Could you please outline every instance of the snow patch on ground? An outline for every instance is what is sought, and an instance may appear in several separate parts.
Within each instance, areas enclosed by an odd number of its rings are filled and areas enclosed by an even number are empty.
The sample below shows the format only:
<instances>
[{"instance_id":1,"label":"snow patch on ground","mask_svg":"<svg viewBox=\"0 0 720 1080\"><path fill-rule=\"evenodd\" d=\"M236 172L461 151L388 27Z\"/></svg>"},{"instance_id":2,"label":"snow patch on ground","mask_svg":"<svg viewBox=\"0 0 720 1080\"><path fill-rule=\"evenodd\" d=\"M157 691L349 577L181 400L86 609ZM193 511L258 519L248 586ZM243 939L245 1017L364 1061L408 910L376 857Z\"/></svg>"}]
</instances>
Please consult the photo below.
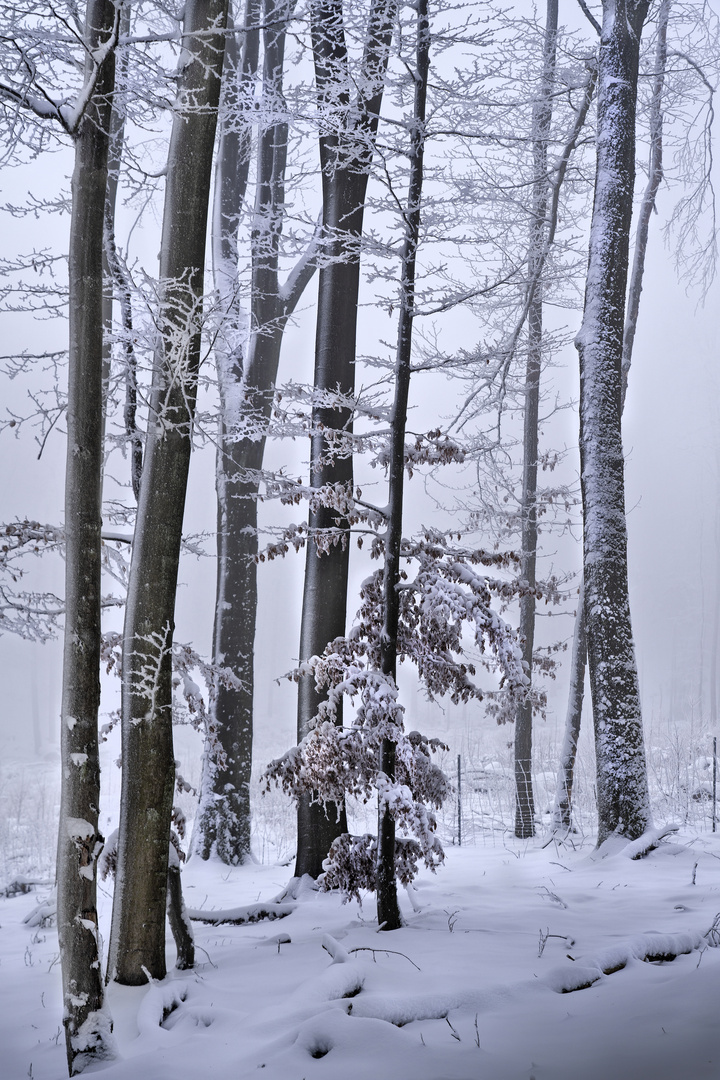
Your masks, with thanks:
<instances>
[{"instance_id":1,"label":"snow patch on ground","mask_svg":"<svg viewBox=\"0 0 720 1080\"><path fill-rule=\"evenodd\" d=\"M142 988L111 987L107 998L119 1057L96 1070L109 1080L192 1080L212 1074L213 1080L341 1080L591 1080L639 1080L716 1080L720 1073L720 1025L716 1022L720 951L710 930L720 909L720 839L681 834L636 861L621 845L609 846L599 860L589 846L576 850L508 839L505 847L451 849L440 873L420 875L413 908L403 899L406 928L378 934L372 897L363 907L308 888L294 888L294 903L277 903L289 885L289 869L252 864L235 869L194 859L182 872L186 902L195 914L248 916L283 906L283 923L247 919L240 924L195 922L198 967ZM0 1044L3 1048L3 1078L61 1080L66 1074L56 930L23 922L48 890L0 898ZM100 918L107 938L111 898L103 885ZM175 963L170 937L167 962Z\"/></svg>"}]
</instances>

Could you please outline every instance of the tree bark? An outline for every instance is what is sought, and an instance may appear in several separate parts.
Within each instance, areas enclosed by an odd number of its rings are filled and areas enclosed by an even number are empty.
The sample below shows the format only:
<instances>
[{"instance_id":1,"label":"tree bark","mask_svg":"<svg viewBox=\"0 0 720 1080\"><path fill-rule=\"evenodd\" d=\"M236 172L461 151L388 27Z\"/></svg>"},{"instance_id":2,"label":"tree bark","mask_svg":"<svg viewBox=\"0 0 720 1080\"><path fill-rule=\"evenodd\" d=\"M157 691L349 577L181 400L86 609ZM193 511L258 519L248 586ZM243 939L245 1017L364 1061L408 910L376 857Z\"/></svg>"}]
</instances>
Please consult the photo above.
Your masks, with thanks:
<instances>
[{"instance_id":1,"label":"tree bark","mask_svg":"<svg viewBox=\"0 0 720 1080\"><path fill-rule=\"evenodd\" d=\"M584 520L584 574L589 668L593 705L597 766L599 844L614 833L634 840L649 826L650 816L638 681L632 634L627 577L627 538L624 498L624 464L621 431L623 335L635 161L635 124L640 38L649 5L645 0L604 0L599 64L597 166L583 322L576 342L580 360L580 432L581 474Z\"/></svg>"},{"instance_id":2,"label":"tree bark","mask_svg":"<svg viewBox=\"0 0 720 1080\"><path fill-rule=\"evenodd\" d=\"M130 479L136 503L138 499L142 466L142 440L137 427L137 362L133 340L132 291L129 277L118 256L115 240L116 207L125 131L125 102L118 102L118 92L126 92L129 51L120 52L116 80L116 91L110 123L110 140L108 166L108 181L105 208L104 258L103 262L104 284L103 317L104 332L103 355L104 404L106 409L110 383L113 335L113 311L115 294L119 300L123 337L122 342L125 359L125 391L124 418L130 461ZM127 1L122 8L120 37L130 32L131 3Z\"/></svg>"},{"instance_id":3,"label":"tree bark","mask_svg":"<svg viewBox=\"0 0 720 1080\"><path fill-rule=\"evenodd\" d=\"M650 155L648 167L648 178L639 213L623 336L621 410L624 409L642 289L650 221L663 173L663 107L662 103L667 59L667 29L672 0L662 0L659 11L652 97L649 117L650 139ZM581 724L586 666L586 619L584 599L585 591L581 584L576 615L565 731L553 815L553 831L568 831L572 826L572 794L577 746Z\"/></svg>"},{"instance_id":4,"label":"tree bark","mask_svg":"<svg viewBox=\"0 0 720 1080\"><path fill-rule=\"evenodd\" d=\"M430 40L427 0L417 0L417 32L415 88L410 150L410 178L405 220L405 232L402 259L399 324L395 371L395 392L392 417L387 524L383 586L384 618L380 655L382 672L396 681L399 614L400 557L402 536L406 422L411 372L412 336L415 301L415 273L420 224L424 161L425 126ZM403 925L398 904L395 865L395 821L392 813L380 798L378 818L377 897L378 924L382 930L391 930ZM395 778L396 744L392 739L384 738L381 747L380 768L392 783Z\"/></svg>"},{"instance_id":5,"label":"tree bark","mask_svg":"<svg viewBox=\"0 0 720 1080\"><path fill-rule=\"evenodd\" d=\"M360 273L360 243L369 167L373 156L384 87L396 0L372 0L368 19L365 50L357 80L358 94L351 102L349 62L343 23L342 0L314 0L311 6L312 37L318 101L323 127L320 138L323 200L323 257L319 272L314 385L317 394L353 399L357 313ZM349 530L346 518L330 507L310 510L299 654L300 663L322 653L328 642L345 634ZM316 490L330 484L352 488L352 452L347 438L352 434L352 409L340 402L336 405L315 405L312 412L313 430L310 464L310 486ZM324 806L305 794L298 800L298 849L294 874L318 877L332 841L347 830L344 807ZM298 742L307 734L323 697L317 692L311 675L300 678L298 696ZM342 725L342 710L338 708L337 722Z\"/></svg>"},{"instance_id":6,"label":"tree bark","mask_svg":"<svg viewBox=\"0 0 720 1080\"><path fill-rule=\"evenodd\" d=\"M224 47L226 0L191 0L186 4L177 109L173 123L168 162L160 262L161 306L146 447L132 557L123 642L122 705L123 768L117 868L110 950L109 978L132 986L165 976L165 918L170 828L174 783L174 761L172 731L172 644L178 567L200 355L205 244L213 149Z\"/></svg>"},{"instance_id":7,"label":"tree bark","mask_svg":"<svg viewBox=\"0 0 720 1080\"><path fill-rule=\"evenodd\" d=\"M211 735L206 742L200 802L192 847L194 853L207 860L214 851L227 864L239 864L250 855L250 820L249 789L252 751L253 655L257 593L255 564L248 565L253 544L238 506L236 448L242 396L244 315L241 308L237 276L239 220L246 197L252 150L253 118L250 105L258 65L262 0L246 0L242 50L234 36L228 39L223 94L223 120L216 168L212 244L214 282L220 298L221 317L215 350L220 403L216 476L217 514L217 578L212 662L230 668L239 681L239 689L220 684L211 705ZM224 765L217 764L218 749L224 759Z\"/></svg>"},{"instance_id":8,"label":"tree bark","mask_svg":"<svg viewBox=\"0 0 720 1080\"><path fill-rule=\"evenodd\" d=\"M532 676L535 621L535 602L537 543L537 481L538 425L543 333L543 305L542 280L538 278L528 312L528 350L526 367L523 454L523 483L521 505L521 579L528 589L520 598L520 632L523 639L523 657L530 682L527 698L518 705L515 717L515 779L516 801L515 836L527 839L535 834L532 776ZM537 267L543 255L549 194L549 180L547 172L547 146L550 133L555 72L558 14L558 0L548 0L543 47L543 71L539 98L533 109L533 161L534 171L532 215L528 256L528 269L531 282L538 272Z\"/></svg>"},{"instance_id":9,"label":"tree bark","mask_svg":"<svg viewBox=\"0 0 720 1080\"><path fill-rule=\"evenodd\" d=\"M102 61L97 56L117 31L118 12L112 0L89 0L86 11L86 84L102 64L94 91L76 134L69 255L69 357L65 507L66 597L61 735L62 783L57 869L58 889L58 933L61 959L67 1060L71 1077L97 1061L112 1055L110 1018L104 1012L97 910L96 860L102 845L98 822L100 783L98 740L98 714L100 699L102 474L103 457L103 224L107 177L109 133L115 70L114 45Z\"/></svg>"},{"instance_id":10,"label":"tree bark","mask_svg":"<svg viewBox=\"0 0 720 1080\"><path fill-rule=\"evenodd\" d=\"M587 650L586 625L584 599L584 587L581 583L575 620L567 711L553 813L552 832L567 834L572 828L572 798L574 775L584 696L584 686L586 670Z\"/></svg>"},{"instance_id":11,"label":"tree bark","mask_svg":"<svg viewBox=\"0 0 720 1080\"><path fill-rule=\"evenodd\" d=\"M239 342L239 310L233 316L237 346L226 351L219 367L222 405L217 473L218 515L218 571L213 653L215 663L230 667L240 684L238 688L220 684L213 706L213 728L226 762L222 767L211 766L212 783L204 787L199 829L193 849L206 859L214 849L224 862L237 865L250 855L250 787L252 764L254 681L254 650L257 608L257 503L266 438L285 326L316 269L317 239L313 240L284 285L279 282L279 251L284 215L284 193L288 132L283 87L285 39L295 0L267 0L248 9L246 26L264 22L263 118L258 136L256 200L251 242L252 262L249 345L244 363ZM235 151L220 150L218 183L222 221L217 223L215 238L216 276L236 298L237 220L245 194L250 148L250 123L241 134L227 133L239 145ZM249 81L257 69L257 32L246 34L241 76ZM227 227L235 222L234 237Z\"/></svg>"}]
</instances>

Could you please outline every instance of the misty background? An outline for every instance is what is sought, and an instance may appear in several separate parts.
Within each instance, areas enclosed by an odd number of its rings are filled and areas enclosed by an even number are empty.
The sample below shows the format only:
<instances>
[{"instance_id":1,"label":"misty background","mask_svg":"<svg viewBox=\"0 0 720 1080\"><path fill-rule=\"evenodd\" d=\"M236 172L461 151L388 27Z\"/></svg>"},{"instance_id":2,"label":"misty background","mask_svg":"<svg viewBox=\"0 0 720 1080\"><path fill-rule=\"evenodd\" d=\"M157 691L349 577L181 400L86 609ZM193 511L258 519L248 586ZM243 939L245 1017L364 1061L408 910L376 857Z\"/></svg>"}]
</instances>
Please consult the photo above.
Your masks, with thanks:
<instances>
[{"instance_id":1,"label":"misty background","mask_svg":"<svg viewBox=\"0 0 720 1080\"><path fill-rule=\"evenodd\" d=\"M677 197L677 190L662 190L652 223L641 307L624 417L631 604L647 744L679 733L699 751L710 753L712 735L717 733L717 683L720 523L720 397L718 305L720 285L713 282L706 296L678 281L671 241L663 239L663 226ZM296 687L281 678L297 661L305 554L292 554L261 565L256 660L255 754L260 766L295 742ZM7 634L0 636L0 761L8 762L58 761L62 645L59 639L42 645ZM175 640L190 643L203 655L210 654L215 594L214 530L215 526L214 451L211 437L198 440L191 467L184 533L203 535L207 557L182 556ZM3 523L26 518L60 526L63 521L65 443L62 417L48 436L41 451L27 423L1 431L0 516ZM493 747L514 737L510 727L499 732L480 704L427 703L407 670L400 675L409 726L446 737L454 756L470 744ZM556 356L543 384L549 396L574 405L558 412L544 428L543 445L567 450L559 471L566 482L578 486L577 354L570 344ZM28 190L40 198L68 187L72 151L63 149L32 164L1 172L2 202L23 200ZM3 312L1 354L65 348L65 320ZM285 337L278 381L311 382L314 344L314 281ZM66 247L68 216L3 216L5 250L23 252ZM411 391L418 427L439 425L453 412L459 392L452 384L418 376ZM556 679L548 684L548 719L535 721L535 746L559 744L564 723L570 651L561 654ZM579 508L575 506L573 533L544 540L543 566L577 574L581 564ZM407 534L418 524L449 524L418 474L406 487ZM24 416L33 408L27 396L55 378L53 370L3 379L2 408ZM26 560L23 587L62 593L63 565L57 554ZM367 301L360 314L359 355L374 350L378 340L394 341L395 323ZM572 639L572 596L562 609L539 608L541 640ZM483 332L478 318L459 310L444 317L445 350L455 334L459 346L469 347ZM269 466L292 462L291 473L307 476L307 444L285 440L269 446ZM190 731L178 733L178 753L186 769L199 771L200 738ZM372 569L365 553L353 552L348 613L357 610L359 582ZM133 241L150 263L157 245L157 222L149 219ZM104 676L102 712L106 716L119 705L119 680ZM128 466L115 452L108 471L126 485ZM289 519L272 502L260 511L266 522ZM561 323L574 333L582 312L560 312ZM104 629L120 629L122 616L118 610L107 614ZM108 798L119 783L119 769L103 778ZM588 741L589 697L587 693L582 736ZM294 506L290 519L302 520L307 510Z\"/></svg>"}]
</instances>

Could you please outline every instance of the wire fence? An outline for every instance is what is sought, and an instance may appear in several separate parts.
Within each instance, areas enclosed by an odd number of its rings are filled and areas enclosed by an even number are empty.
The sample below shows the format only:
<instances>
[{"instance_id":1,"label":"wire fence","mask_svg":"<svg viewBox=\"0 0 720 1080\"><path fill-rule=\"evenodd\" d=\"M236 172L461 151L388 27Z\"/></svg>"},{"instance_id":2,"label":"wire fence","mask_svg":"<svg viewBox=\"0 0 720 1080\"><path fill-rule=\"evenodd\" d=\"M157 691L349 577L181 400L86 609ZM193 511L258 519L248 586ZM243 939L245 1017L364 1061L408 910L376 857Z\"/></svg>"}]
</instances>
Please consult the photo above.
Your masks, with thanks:
<instances>
[{"instance_id":1,"label":"wire fence","mask_svg":"<svg viewBox=\"0 0 720 1080\"><path fill-rule=\"evenodd\" d=\"M452 746L438 761L454 782L454 793L438 814L438 833L444 846L463 845L488 846L504 845L514 832L515 802L512 728L492 735L465 737L461 749ZM14 764L0 763L0 890L19 877L53 879L59 810L60 779L58 763ZM647 742L648 773L653 819L658 823L674 823L699 833L717 829L717 739L706 732L695 733L680 729L650 732ZM258 781L253 783L253 855L264 864L291 863L295 852L296 811L293 802L275 789L263 797ZM573 824L579 843L594 836L596 828L596 797L594 757L591 740L587 736L578 753L574 779ZM549 832L557 779L558 742L549 737L536 739L533 774L537 835ZM373 802L348 801L349 827L355 833L376 832L376 809ZM115 828L113 807L117 800L119 771L105 782L106 811L100 827ZM190 822L196 808L191 795L181 796L182 808Z\"/></svg>"}]
</instances>

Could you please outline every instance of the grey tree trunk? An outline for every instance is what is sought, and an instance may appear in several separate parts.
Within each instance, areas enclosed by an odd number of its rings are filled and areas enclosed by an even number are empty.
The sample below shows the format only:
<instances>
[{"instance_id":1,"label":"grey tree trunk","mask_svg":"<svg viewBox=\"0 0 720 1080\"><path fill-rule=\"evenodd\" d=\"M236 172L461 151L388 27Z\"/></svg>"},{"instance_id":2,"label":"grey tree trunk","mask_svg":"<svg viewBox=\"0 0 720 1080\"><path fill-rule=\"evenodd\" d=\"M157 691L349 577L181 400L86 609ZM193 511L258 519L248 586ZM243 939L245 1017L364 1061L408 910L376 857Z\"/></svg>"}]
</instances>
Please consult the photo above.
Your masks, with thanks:
<instances>
[{"instance_id":1,"label":"grey tree trunk","mask_svg":"<svg viewBox=\"0 0 720 1080\"><path fill-rule=\"evenodd\" d=\"M390 453L388 507L383 586L384 618L380 655L382 673L396 681L399 614L400 557L403 523L403 498L405 467L405 435L411 368L413 319L415 308L415 273L421 214L424 161L425 126L430 42L427 0L417 0L417 33L414 107L409 156L410 176L405 222L405 233L402 257L400 306ZM380 799L378 819L377 888L377 911L379 928L392 931L403 924L398 904L395 865L395 818ZM395 779L396 742L386 737L381 744L380 769L391 781Z\"/></svg>"},{"instance_id":2,"label":"grey tree trunk","mask_svg":"<svg viewBox=\"0 0 720 1080\"><path fill-rule=\"evenodd\" d=\"M103 360L104 395L106 404L111 371L114 298L118 294L123 332L123 349L125 357L125 394L124 419L130 457L130 478L136 502L138 498L142 465L142 442L136 422L137 402L137 362L133 342L132 295L131 283L116 250L115 233L116 207L125 131L125 104L118 100L118 93L126 91L129 52L125 50L119 54L116 76L116 93L110 123L110 140L108 164L108 181L105 208L104 259L103 263L104 283L103 318L104 331ZM120 31L121 38L130 32L131 5L128 1L122 8Z\"/></svg>"},{"instance_id":3,"label":"grey tree trunk","mask_svg":"<svg viewBox=\"0 0 720 1080\"><path fill-rule=\"evenodd\" d=\"M122 703L123 769L117 867L110 949L109 977L123 984L138 985L165 976L165 920L170 824L175 776L172 731L172 647L178 567L200 356L205 245L212 159L224 48L226 0L190 0L185 9L182 65L178 81L178 104L173 123L168 162L160 262L161 306L146 447L132 557L123 642Z\"/></svg>"},{"instance_id":4,"label":"grey tree trunk","mask_svg":"<svg viewBox=\"0 0 720 1080\"><path fill-rule=\"evenodd\" d=\"M373 157L396 5L394 0L371 0L364 53L356 81L358 89L355 99L351 100L351 78L343 21L342 0L315 0L311 6L312 37L318 101L323 129L320 136L323 200L323 258L319 272L314 384L316 391L353 398L357 313L360 273L360 243L369 166ZM299 654L300 662L322 653L328 642L345 633L348 564L348 523L342 515L328 506L310 511ZM352 411L349 407L314 406L309 481L315 490L330 484L352 487L352 456L346 437L352 433ZM332 841L347 830L344 807L324 806L305 795L298 800L298 849L294 874L318 877ZM322 700L311 676L302 676L298 687L298 742L305 736ZM342 711L338 708L337 723L342 724Z\"/></svg>"},{"instance_id":5,"label":"grey tree trunk","mask_svg":"<svg viewBox=\"0 0 720 1080\"><path fill-rule=\"evenodd\" d=\"M115 71L114 44L102 61L98 55L117 33L118 12L112 0L89 0L86 11L86 85L96 75L98 62L101 66L90 101L76 133L69 254L69 357L65 507L66 584L61 735L62 781L57 867L58 893L58 933L61 959L66 1046L69 1075L75 1075L91 1064L112 1054L110 1017L104 1012L97 910L97 857L103 845L98 824L100 781L98 742L98 715L100 696L101 606L101 554L103 431L103 224L107 177L109 131Z\"/></svg>"},{"instance_id":6,"label":"grey tree trunk","mask_svg":"<svg viewBox=\"0 0 720 1080\"><path fill-rule=\"evenodd\" d=\"M521 562L520 575L528 590L520 598L520 632L523 639L523 655L531 685L534 647L537 540L537 481L538 425L543 335L543 304L541 278L535 286L528 313L528 348L526 368L523 450L523 483L521 505ZM539 97L533 109L533 203L528 256L528 269L530 281L539 275L538 266L543 257L550 184L547 172L547 146L550 133L555 72L558 14L558 0L547 0L543 49L543 71ZM521 839L535 835L532 774L532 698L529 692L527 698L518 705L515 717L515 780L516 802L515 835Z\"/></svg>"},{"instance_id":7,"label":"grey tree trunk","mask_svg":"<svg viewBox=\"0 0 720 1080\"><path fill-rule=\"evenodd\" d=\"M581 583L578 598L578 604L575 619L567 711L553 813L552 830L553 834L567 834L572 828L572 798L574 774L584 697L584 686L586 671L587 647L584 596L584 587Z\"/></svg>"},{"instance_id":8,"label":"grey tree trunk","mask_svg":"<svg viewBox=\"0 0 720 1080\"><path fill-rule=\"evenodd\" d=\"M279 282L278 263L284 213L284 189L288 133L283 87L285 39L295 0L265 0L264 5L253 3L246 16L246 26L264 22L263 97L257 155L258 162L254 222L251 236L252 262L249 345L244 363L241 352L239 310L233 314L235 348L226 349L219 368L222 405L217 473L218 517L218 572L213 654L215 663L229 666L241 684L238 689L221 684L213 705L214 732L225 757L224 767L210 765L211 783L203 785L203 798L194 850L206 859L214 848L221 859L232 865L250 856L250 785L252 766L254 679L254 649L257 607L257 504L261 469L284 331L288 320L316 269L317 243L315 238L283 286ZM237 219L245 195L250 148L250 123L238 134L236 121L228 135L237 142L237 149L221 150L216 191L221 217L215 228L215 273L223 288L236 297L237 226L233 237L229 229ZM240 76L250 81L257 67L257 32L246 35ZM253 55L247 52L255 36ZM212 751L208 748L206 763L210 763Z\"/></svg>"},{"instance_id":9,"label":"grey tree trunk","mask_svg":"<svg viewBox=\"0 0 720 1080\"><path fill-rule=\"evenodd\" d=\"M602 34L599 60L597 166L583 322L576 342L580 360L580 444L584 531L584 576L589 668L595 728L599 824L598 843L613 833L632 839L641 835L651 821L637 672L632 634L627 577L627 539L624 497L624 463L621 432L623 338L629 243L635 164L635 124L640 38L648 7L646 0L604 0Z\"/></svg>"},{"instance_id":10,"label":"grey tree trunk","mask_svg":"<svg viewBox=\"0 0 720 1080\"><path fill-rule=\"evenodd\" d=\"M234 35L228 39L223 92L223 121L216 170L213 219L213 274L220 301L221 318L215 350L220 402L216 480L217 508L217 579L212 661L230 668L241 683L238 689L219 684L211 707L213 743L208 739L204 755L201 799L192 843L193 853L207 860L214 849L224 862L237 865L250 854L250 817L249 792L252 746L252 707L254 688L253 652L257 593L255 565L250 566L248 552L253 546L239 516L235 453L241 412L238 402L243 375L243 322L237 277L239 221L246 195L252 148L253 114L251 103L258 65L262 0L247 0L241 51ZM223 753L224 765L217 764L218 748Z\"/></svg>"},{"instance_id":11,"label":"grey tree trunk","mask_svg":"<svg viewBox=\"0 0 720 1080\"><path fill-rule=\"evenodd\" d=\"M663 96L667 57L667 29L672 0L663 0L659 9L653 85L649 119L650 137L650 155L648 169L648 178L639 213L623 336L621 410L624 406L642 289L650 221L663 173ZM572 826L572 794L577 747L581 725L586 667L586 618L584 598L586 592L581 584L576 615L565 730L553 814L552 832L567 832Z\"/></svg>"}]
</instances>

